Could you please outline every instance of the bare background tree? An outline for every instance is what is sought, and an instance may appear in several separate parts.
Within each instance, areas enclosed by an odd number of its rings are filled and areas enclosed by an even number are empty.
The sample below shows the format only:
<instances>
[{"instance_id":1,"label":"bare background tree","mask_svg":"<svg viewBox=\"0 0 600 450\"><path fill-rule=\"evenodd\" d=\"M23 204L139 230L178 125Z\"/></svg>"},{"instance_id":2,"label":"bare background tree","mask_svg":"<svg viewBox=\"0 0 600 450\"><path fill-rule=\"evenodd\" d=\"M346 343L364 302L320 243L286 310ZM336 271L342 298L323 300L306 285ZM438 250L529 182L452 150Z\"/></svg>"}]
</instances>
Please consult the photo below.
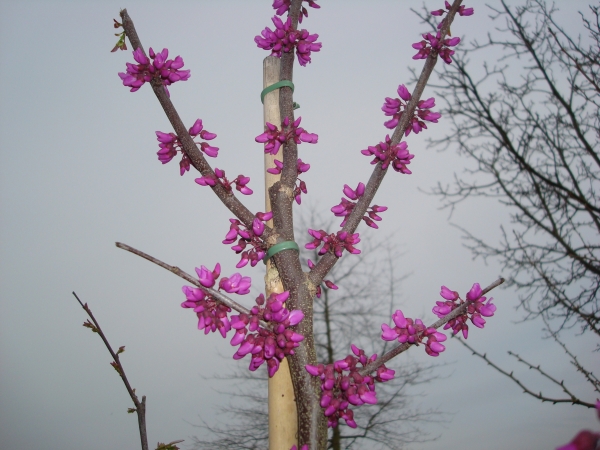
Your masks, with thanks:
<instances>
[{"instance_id":1,"label":"bare background tree","mask_svg":"<svg viewBox=\"0 0 600 450\"><path fill-rule=\"evenodd\" d=\"M559 338L560 331L575 327L580 334L591 333L600 337L598 291L600 284L600 202L598 197L600 169L599 141L600 137L600 27L598 6L589 6L589 10L580 12L584 36L565 29L555 20L559 15L558 9L540 0L527 0L523 6L510 7L503 0L498 8L488 7L492 17L499 25L484 43L473 42L455 57L455 64L441 67L436 93L446 102L441 114L452 123L452 132L442 139L430 141L441 148L457 150L475 163L449 185L438 184L434 191L449 209L468 198L479 197L495 199L510 209L511 225L502 228L502 240L496 244L485 241L468 230L463 229L469 247L475 257L496 259L503 265L509 284L517 288L525 320L542 318L549 337L562 347L574 369L583 375L595 394L600 392L597 377L581 363ZM510 352L516 359L556 385L562 393L558 397L546 396L525 386L509 372L495 365L486 356L469 347L477 355L519 385L527 393L543 401L564 402L593 408L593 403L580 400L559 381L539 367ZM486 59L484 66L476 67L469 61L484 54ZM429 14L416 12L422 19L433 25Z\"/></svg>"},{"instance_id":2,"label":"bare background tree","mask_svg":"<svg viewBox=\"0 0 600 450\"><path fill-rule=\"evenodd\" d=\"M386 321L400 304L400 284L409 274L398 275L398 262L401 254L385 235L369 234L361 243L365 250L353 260L347 259L336 266L328 278L341 288L335 290L321 284L322 294L314 303L315 338L318 360L328 365L346 356L351 342L371 353L383 354L390 345L380 340L380 324ZM329 430L328 449L402 449L409 443L429 441L433 438L419 426L419 422L443 420L439 411L431 409L421 410L413 401L419 394L413 389L437 378L433 373L436 364L424 365L410 360L393 369L397 371L393 382L385 383L377 393L379 402L375 405L363 405L355 430L342 425ZM242 367L226 379L238 381L236 390L224 392L232 401L221 409L227 426L219 426L205 421L200 427L214 436L212 440L195 438L194 449L224 449L251 450L266 449L268 445L266 374L262 371L250 372ZM334 227L334 221L317 215L317 208L309 208L309 217L299 216L298 234L312 224L317 228L328 229ZM302 250L302 260L317 260L315 251Z\"/></svg>"}]
</instances>

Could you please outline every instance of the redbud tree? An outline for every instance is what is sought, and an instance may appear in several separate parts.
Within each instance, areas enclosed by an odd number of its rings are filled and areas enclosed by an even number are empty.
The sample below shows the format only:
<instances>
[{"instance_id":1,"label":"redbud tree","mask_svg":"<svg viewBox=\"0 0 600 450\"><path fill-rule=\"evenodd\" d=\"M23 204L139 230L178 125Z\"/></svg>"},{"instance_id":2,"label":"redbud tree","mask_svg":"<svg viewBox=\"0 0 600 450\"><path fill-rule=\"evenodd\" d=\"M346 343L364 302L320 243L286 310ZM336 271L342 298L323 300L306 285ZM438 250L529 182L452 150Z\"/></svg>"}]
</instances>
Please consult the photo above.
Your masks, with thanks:
<instances>
[{"instance_id":1,"label":"redbud tree","mask_svg":"<svg viewBox=\"0 0 600 450\"><path fill-rule=\"evenodd\" d=\"M418 134L439 121L442 115L435 111L435 98L421 98L438 59L449 65L461 38L450 36L450 28L456 16L468 17L475 11L456 0L430 13L439 19L438 32L422 34L422 40L411 45L417 52L412 59L424 61L421 73L413 88L399 82L397 97L386 97L381 108L385 116L384 127L392 131L380 142L357 150L369 158L372 169L370 176L356 186L343 185L340 203L331 207L331 212L342 219L339 230L308 229L305 236L294 236L293 202L300 204L308 188L299 176L310 169L310 163L300 158L299 145L317 143L318 135L304 129L295 113L293 74L295 61L305 68L322 47L318 35L301 27L308 16L307 8L321 8L314 0L274 0L273 28L267 26L255 39L256 45L280 60L279 81L266 87L261 97L278 89L280 118L274 123L268 122L256 138L273 163L266 171L276 179L268 188L267 211L252 211L245 207L241 196L253 194L249 176L226 176L226 169L209 163L217 158L220 150L211 143L217 134L207 131L201 118L185 126L171 98L168 86L191 78L181 56L170 58L168 49L145 51L132 19L124 9L114 27L123 29L114 50L132 47L134 60L119 75L123 85L135 93L147 83L152 89L174 130L156 131L159 162L166 164L177 158L181 177L196 170L195 183L214 194L233 215L228 226L223 224L224 241L240 258L237 268L265 263L281 284L280 288L269 287L252 302L237 299L249 294L252 280L238 272L223 277L220 263L211 269L200 264L195 277L123 243L117 246L147 259L185 279L183 308L192 309L196 316L198 329L206 334L218 333L236 348L232 358L245 360L251 371L266 370L270 378L285 372L292 385L296 415L291 447L316 450L326 448L327 428L343 423L349 427L356 427L355 414L360 414L360 405L377 403L377 384L391 381L396 373L385 364L411 347L422 346L427 354L436 357L445 350L446 335L437 330L441 328L468 338L469 324L482 329L497 307L485 295L505 280L499 279L484 289L476 282L464 296L443 285L433 311L440 319L429 325L398 310L381 327L381 340L398 343L382 355L369 355L348 341L348 356L331 364L320 364L316 356L313 332L313 300L321 294L322 286L337 288L327 276L339 259L361 253L358 227L363 222L371 229L376 229L387 207L375 204L375 197L390 168L399 176L410 176L413 157L403 138L411 133ZM123 378L135 404L141 431L145 406L130 388L118 358L121 349L113 355L115 369ZM299 256L299 245L318 251L319 260L302 262ZM85 324L94 331L102 333L86 304L82 305L93 319Z\"/></svg>"}]
</instances>

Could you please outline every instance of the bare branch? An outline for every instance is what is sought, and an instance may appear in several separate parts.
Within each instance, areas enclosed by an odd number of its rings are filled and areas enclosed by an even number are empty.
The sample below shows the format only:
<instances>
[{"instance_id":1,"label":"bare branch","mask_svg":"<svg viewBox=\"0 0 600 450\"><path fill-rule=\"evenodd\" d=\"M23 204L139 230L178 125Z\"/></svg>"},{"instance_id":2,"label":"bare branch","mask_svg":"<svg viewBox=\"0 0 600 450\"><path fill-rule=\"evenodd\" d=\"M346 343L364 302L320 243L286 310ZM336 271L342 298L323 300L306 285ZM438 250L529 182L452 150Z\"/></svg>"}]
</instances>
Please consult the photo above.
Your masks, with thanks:
<instances>
[{"instance_id":1,"label":"bare branch","mask_svg":"<svg viewBox=\"0 0 600 450\"><path fill-rule=\"evenodd\" d=\"M71 292L74 296L93 322L92 324L88 321L84 323L85 327L90 328L93 332L98 333L112 357L114 362L111 364L121 378L135 406L135 411L137 415L142 450L148 450L148 445L145 414L146 410L146 397L142 396L141 403L139 400L128 380L121 362L119 356L124 350L124 346L120 347L117 352L114 351L86 302L84 305L75 292Z\"/></svg>"},{"instance_id":2,"label":"bare branch","mask_svg":"<svg viewBox=\"0 0 600 450\"><path fill-rule=\"evenodd\" d=\"M509 351L509 355L516 357L518 361L526 365L529 369L533 369L549 380L554 384L560 387L562 391L570 397L566 398L551 398L543 395L541 391L537 393L526 387L519 379L515 377L512 371L508 372L492 362L487 356L487 354L482 354L478 352L469 345L462 339L456 336L452 336L472 352L472 354L482 359L497 371L506 376L523 389L523 392L543 402L550 402L554 404L561 403L567 403L584 406L590 408L595 408L595 404L585 402L576 397L564 384L564 381L559 381L549 375L538 366L534 366L521 358L517 355Z\"/></svg>"}]
</instances>

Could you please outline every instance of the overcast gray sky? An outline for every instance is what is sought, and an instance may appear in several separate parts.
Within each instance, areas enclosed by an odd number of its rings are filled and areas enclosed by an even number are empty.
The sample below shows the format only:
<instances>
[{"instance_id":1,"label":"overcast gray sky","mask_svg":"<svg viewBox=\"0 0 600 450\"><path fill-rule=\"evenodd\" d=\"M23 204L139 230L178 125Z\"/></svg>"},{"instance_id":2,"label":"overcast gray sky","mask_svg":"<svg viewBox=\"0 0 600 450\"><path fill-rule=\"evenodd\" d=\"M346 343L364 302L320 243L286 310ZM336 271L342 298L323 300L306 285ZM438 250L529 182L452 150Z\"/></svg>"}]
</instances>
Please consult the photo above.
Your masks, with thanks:
<instances>
[{"instance_id":1,"label":"overcast gray sky","mask_svg":"<svg viewBox=\"0 0 600 450\"><path fill-rule=\"evenodd\" d=\"M0 447L15 450L136 448L139 444L135 415L126 414L130 401L99 338L81 326L86 317L70 293L74 290L89 304L114 346L126 345L123 362L133 386L148 399L149 442L185 439L203 432L193 427L201 419L216 424L215 409L226 400L214 390L224 386L206 378L230 371L236 361L219 357L234 353L226 340L198 332L194 315L180 308L182 281L166 271L116 248L114 241L125 242L189 272L202 264L211 267L219 260L227 276L235 271L235 254L222 244L230 215L207 190L194 183L194 173L179 177L176 160L164 166L157 161L155 131L172 132L149 86L131 94L116 75L132 60L131 52L109 53L116 40L111 20L126 6L146 48L169 48L172 56L182 55L192 78L171 88L171 97L187 125L201 117L207 129L219 135L214 142L221 149L216 164L230 175L247 174L257 195L243 199L252 210L262 211L262 147L253 140L262 131L262 60L268 53L257 48L252 38L272 22L271 0L217 1L4 1L0 3L0 147L3 155L0 167ZM319 35L324 47L309 67L295 69L295 86L304 128L319 135L319 145L301 145L302 158L311 165L306 203L319 204L326 215L339 200L344 182L352 186L367 179L372 168L360 150L381 141L386 133L381 103L409 78L408 66L418 67L411 44L426 30L409 10L416 2L394 1L322 0L302 26ZM419 404L454 413L449 423L428 428L441 439L414 449L498 449L511 448L550 449L567 442L582 427L599 429L594 412L573 406L541 404L473 357L457 343L451 342L440 360L451 364L440 373L447 377L423 388ZM379 231L360 229L366 233L394 234L394 242L406 251L398 265L413 275L404 283L402 308L408 316L432 319L431 309L443 284L464 293L474 281L486 286L500 275L500 268L473 260L437 200L421 192L461 171L465 161L452 154L425 149L425 137L443 132L443 120L425 133L406 139L415 156L410 177L390 172L375 202L389 206ZM560 395L506 357L509 348L566 380L578 394L591 401L595 399L554 344L541 340L541 323L518 324L517 295L506 289L493 292L499 310L484 329L472 331L469 341L546 394ZM451 221L494 241L508 212L495 203L478 201L460 207ZM484 36L491 26L482 2L472 3L477 15L458 20L452 32L472 38ZM600 370L591 339L566 337L590 369ZM585 9L585 1L559 2L562 23L574 30L581 30L576 11ZM260 288L261 268L241 270ZM412 357L421 361L428 358L419 348ZM432 10L443 2L428 2Z\"/></svg>"}]
</instances>

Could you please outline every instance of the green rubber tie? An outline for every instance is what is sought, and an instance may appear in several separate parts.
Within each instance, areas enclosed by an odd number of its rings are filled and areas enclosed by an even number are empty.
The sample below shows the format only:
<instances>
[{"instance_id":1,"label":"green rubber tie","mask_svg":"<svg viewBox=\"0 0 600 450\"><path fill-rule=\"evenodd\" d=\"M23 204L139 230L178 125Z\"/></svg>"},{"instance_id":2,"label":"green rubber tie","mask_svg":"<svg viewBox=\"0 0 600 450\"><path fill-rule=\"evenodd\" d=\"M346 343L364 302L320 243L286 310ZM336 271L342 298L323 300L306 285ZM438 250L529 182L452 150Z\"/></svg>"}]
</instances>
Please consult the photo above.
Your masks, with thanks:
<instances>
[{"instance_id":1,"label":"green rubber tie","mask_svg":"<svg viewBox=\"0 0 600 450\"><path fill-rule=\"evenodd\" d=\"M294 83L288 80L283 80L269 86L262 91L261 94L261 103L265 104L264 103L264 97L269 93L273 91L282 87L289 87L293 90L291 91L294 92ZM297 109L301 106L295 102L293 104L293 109Z\"/></svg>"},{"instance_id":2,"label":"green rubber tie","mask_svg":"<svg viewBox=\"0 0 600 450\"><path fill-rule=\"evenodd\" d=\"M292 241L284 241L273 246L269 249L266 255L262 261L266 264L267 261L276 254L282 251L291 249L299 251L299 247L296 242Z\"/></svg>"}]
</instances>

